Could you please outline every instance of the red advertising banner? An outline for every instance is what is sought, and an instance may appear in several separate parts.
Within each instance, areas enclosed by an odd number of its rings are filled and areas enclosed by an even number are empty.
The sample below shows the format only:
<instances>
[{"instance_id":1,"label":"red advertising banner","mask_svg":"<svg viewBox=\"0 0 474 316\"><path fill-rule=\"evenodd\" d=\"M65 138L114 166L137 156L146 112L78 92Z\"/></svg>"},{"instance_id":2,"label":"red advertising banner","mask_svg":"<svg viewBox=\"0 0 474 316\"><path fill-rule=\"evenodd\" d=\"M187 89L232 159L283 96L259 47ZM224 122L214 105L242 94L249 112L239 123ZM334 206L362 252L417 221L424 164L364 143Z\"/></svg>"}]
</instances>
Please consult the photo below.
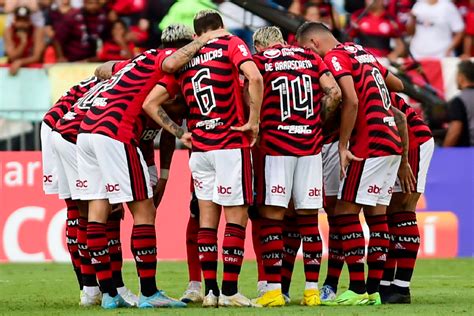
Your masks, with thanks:
<instances>
[{"instance_id":1,"label":"red advertising banner","mask_svg":"<svg viewBox=\"0 0 474 316\"><path fill-rule=\"evenodd\" d=\"M69 261L64 234L66 215L65 203L54 196L45 196L42 189L41 152L0 152L0 262L22 262ZM189 182L188 155L186 151L176 151L171 168L170 177L164 198L158 209L156 223L158 238L158 256L160 260L184 260L186 256L185 243L185 234L189 211ZM456 257L458 250L458 220L453 212L434 212L424 211L417 213L422 243L420 250L420 257ZM122 241L125 259L132 259L130 251L130 237L132 222L130 214L126 214L125 219L122 223ZM324 251L327 252L327 244L328 229L326 215L322 212L320 216L320 228L324 243ZM246 241L246 258L255 258L252 250L250 229ZM368 228L364 224L364 234L368 236Z\"/></svg>"}]
</instances>

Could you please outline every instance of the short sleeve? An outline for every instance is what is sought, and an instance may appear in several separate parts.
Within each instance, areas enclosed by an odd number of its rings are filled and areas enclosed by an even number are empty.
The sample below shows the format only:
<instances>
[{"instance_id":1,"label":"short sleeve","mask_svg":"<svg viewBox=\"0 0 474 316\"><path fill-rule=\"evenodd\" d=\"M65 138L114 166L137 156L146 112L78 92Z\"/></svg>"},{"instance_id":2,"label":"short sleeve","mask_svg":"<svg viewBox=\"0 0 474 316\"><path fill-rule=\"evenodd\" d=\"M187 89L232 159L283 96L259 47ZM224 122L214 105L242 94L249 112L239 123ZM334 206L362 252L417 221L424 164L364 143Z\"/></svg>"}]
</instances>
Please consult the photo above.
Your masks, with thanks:
<instances>
[{"instance_id":1,"label":"short sleeve","mask_svg":"<svg viewBox=\"0 0 474 316\"><path fill-rule=\"evenodd\" d=\"M448 108L448 115L449 121L462 121L464 122L466 118L466 113L464 105L462 101L459 97L456 97L449 103Z\"/></svg>"},{"instance_id":2,"label":"short sleeve","mask_svg":"<svg viewBox=\"0 0 474 316\"><path fill-rule=\"evenodd\" d=\"M324 73L329 72L330 72L327 66L319 55L313 53L313 57L314 57L312 64L313 62L313 67L317 70L318 76L321 77Z\"/></svg>"},{"instance_id":3,"label":"short sleeve","mask_svg":"<svg viewBox=\"0 0 474 316\"><path fill-rule=\"evenodd\" d=\"M388 76L390 72L389 72L387 68L383 66L380 62L377 61L376 64L377 67L380 71L384 79L385 77L385 80Z\"/></svg>"},{"instance_id":4,"label":"short sleeve","mask_svg":"<svg viewBox=\"0 0 474 316\"><path fill-rule=\"evenodd\" d=\"M352 66L350 58L345 54L341 52L335 51L331 51L324 57L324 61L328 69L332 73L336 80L344 76L350 76L352 73Z\"/></svg>"},{"instance_id":5,"label":"short sleeve","mask_svg":"<svg viewBox=\"0 0 474 316\"><path fill-rule=\"evenodd\" d=\"M178 83L175 78L172 74L165 74L157 83L157 84L163 86L167 91L170 96L170 98L174 98L180 91L180 88Z\"/></svg>"},{"instance_id":6,"label":"short sleeve","mask_svg":"<svg viewBox=\"0 0 474 316\"><path fill-rule=\"evenodd\" d=\"M122 69L128 64L131 62L131 59L127 60L121 61L115 63L112 67L112 74L115 74Z\"/></svg>"},{"instance_id":7,"label":"short sleeve","mask_svg":"<svg viewBox=\"0 0 474 316\"><path fill-rule=\"evenodd\" d=\"M245 43L239 38L235 36L232 36L229 42L229 58L234 65L238 68L245 62L248 61L253 61L252 55L249 49Z\"/></svg>"},{"instance_id":8,"label":"short sleeve","mask_svg":"<svg viewBox=\"0 0 474 316\"><path fill-rule=\"evenodd\" d=\"M163 62L166 58L170 56L175 52L177 51L177 49L169 48L171 49L167 49L160 52L159 53L157 57L156 63L156 67L160 69L158 70L161 71Z\"/></svg>"},{"instance_id":9,"label":"short sleeve","mask_svg":"<svg viewBox=\"0 0 474 316\"><path fill-rule=\"evenodd\" d=\"M255 63L261 74L262 74L265 72L264 65L261 56L262 55L256 54L253 57L253 59Z\"/></svg>"},{"instance_id":10,"label":"short sleeve","mask_svg":"<svg viewBox=\"0 0 474 316\"><path fill-rule=\"evenodd\" d=\"M445 3L448 7L447 14L447 18L450 28L453 33L457 33L463 31L464 29L464 23L461 15L459 11L455 5L451 3Z\"/></svg>"}]
</instances>

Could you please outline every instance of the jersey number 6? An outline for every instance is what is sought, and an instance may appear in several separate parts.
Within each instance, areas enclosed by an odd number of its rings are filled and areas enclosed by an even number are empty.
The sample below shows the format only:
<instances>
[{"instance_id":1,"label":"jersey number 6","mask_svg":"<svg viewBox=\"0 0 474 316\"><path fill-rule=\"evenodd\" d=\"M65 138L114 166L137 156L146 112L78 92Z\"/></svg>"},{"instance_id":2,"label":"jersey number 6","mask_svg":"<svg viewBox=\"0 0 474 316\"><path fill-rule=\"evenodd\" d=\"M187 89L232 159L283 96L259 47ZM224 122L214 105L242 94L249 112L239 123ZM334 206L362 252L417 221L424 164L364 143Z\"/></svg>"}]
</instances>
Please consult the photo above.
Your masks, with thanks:
<instances>
[{"instance_id":1,"label":"jersey number 6","mask_svg":"<svg viewBox=\"0 0 474 316\"><path fill-rule=\"evenodd\" d=\"M191 80L192 83L194 96L202 114L203 115L208 115L211 111L216 105L215 98L212 86L201 86L201 81L204 79L210 79L210 70L206 68L203 68L194 75Z\"/></svg>"}]
</instances>

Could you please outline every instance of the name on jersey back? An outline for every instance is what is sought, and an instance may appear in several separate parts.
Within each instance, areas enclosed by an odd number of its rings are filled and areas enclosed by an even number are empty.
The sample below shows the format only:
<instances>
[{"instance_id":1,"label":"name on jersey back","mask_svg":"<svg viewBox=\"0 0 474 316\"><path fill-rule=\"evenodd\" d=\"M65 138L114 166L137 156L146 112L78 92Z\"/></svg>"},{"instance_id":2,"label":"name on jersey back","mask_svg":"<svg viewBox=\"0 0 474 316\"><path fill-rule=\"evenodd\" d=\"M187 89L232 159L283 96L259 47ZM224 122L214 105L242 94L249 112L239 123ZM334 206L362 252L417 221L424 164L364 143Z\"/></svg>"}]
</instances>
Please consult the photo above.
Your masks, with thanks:
<instances>
[{"instance_id":1,"label":"name on jersey back","mask_svg":"<svg viewBox=\"0 0 474 316\"><path fill-rule=\"evenodd\" d=\"M223 56L223 50L224 49L220 48L218 49L212 50L208 52L200 54L193 58L188 64L183 67L182 71L184 71L195 66L220 58Z\"/></svg>"}]
</instances>

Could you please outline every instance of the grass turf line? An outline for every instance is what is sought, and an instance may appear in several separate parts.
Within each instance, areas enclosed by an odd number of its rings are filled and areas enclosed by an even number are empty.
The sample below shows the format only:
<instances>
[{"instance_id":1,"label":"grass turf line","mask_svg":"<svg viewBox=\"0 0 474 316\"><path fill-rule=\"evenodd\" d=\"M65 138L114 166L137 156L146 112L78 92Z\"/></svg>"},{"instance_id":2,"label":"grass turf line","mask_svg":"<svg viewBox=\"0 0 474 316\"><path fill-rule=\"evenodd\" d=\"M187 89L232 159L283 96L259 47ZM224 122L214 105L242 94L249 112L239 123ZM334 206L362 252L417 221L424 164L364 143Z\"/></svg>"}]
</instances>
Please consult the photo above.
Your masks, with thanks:
<instances>
[{"instance_id":1,"label":"grass turf line","mask_svg":"<svg viewBox=\"0 0 474 316\"><path fill-rule=\"evenodd\" d=\"M100 315L109 314L132 315L150 315L158 313L165 315L236 315L324 315L444 315L474 315L474 259L447 259L443 260L419 260L412 284L412 305L392 305L353 307L302 307L298 305L303 293L304 279L302 261L297 262L291 290L292 304L283 308L263 309L240 308L212 309L201 309L199 305L191 305L184 309L168 309L152 310L122 309L111 311L103 311L99 307L89 308L78 307L79 293L74 274L69 264L0 264L0 315ZM159 262L158 267L158 284L168 295L178 298L187 286L187 268L185 262ZM249 297L254 297L256 293L256 267L254 261L245 261L240 280L240 291ZM124 279L127 286L135 292L139 287L133 262L124 264ZM347 273L345 268L339 286L339 293L347 287ZM324 280L325 272L319 279ZM327 269L323 266L321 272Z\"/></svg>"}]
</instances>

